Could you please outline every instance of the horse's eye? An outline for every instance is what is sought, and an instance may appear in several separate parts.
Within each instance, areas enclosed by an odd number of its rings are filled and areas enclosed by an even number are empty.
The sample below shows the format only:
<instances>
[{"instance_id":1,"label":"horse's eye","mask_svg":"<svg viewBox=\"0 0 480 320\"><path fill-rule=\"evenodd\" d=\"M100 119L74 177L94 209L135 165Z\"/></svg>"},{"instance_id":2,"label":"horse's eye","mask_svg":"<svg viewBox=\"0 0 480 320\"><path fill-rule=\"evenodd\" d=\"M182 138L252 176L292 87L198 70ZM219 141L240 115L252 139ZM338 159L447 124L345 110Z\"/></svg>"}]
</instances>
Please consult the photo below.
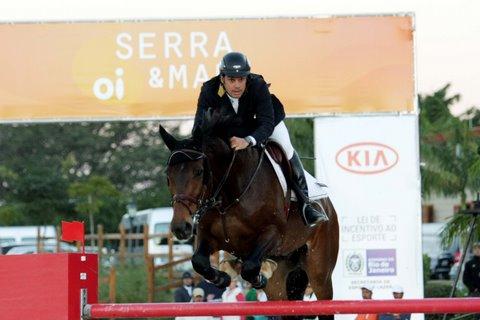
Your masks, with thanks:
<instances>
[{"instance_id":1,"label":"horse's eye","mask_svg":"<svg viewBox=\"0 0 480 320\"><path fill-rule=\"evenodd\" d=\"M198 169L194 170L194 175L195 177L199 177L199 176L203 175L203 169Z\"/></svg>"}]
</instances>

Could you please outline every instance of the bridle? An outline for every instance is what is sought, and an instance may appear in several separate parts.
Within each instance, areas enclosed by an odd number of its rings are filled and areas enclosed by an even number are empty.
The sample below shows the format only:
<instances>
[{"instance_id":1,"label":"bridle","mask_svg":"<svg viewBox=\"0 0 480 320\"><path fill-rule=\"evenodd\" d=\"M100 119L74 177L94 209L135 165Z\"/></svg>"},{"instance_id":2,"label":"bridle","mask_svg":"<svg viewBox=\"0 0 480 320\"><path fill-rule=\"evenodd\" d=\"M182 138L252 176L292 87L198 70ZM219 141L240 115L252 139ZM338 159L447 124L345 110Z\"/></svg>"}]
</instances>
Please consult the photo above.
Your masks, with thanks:
<instances>
[{"instance_id":1,"label":"bridle","mask_svg":"<svg viewBox=\"0 0 480 320\"><path fill-rule=\"evenodd\" d=\"M251 185L260 168L263 158L265 150L265 146L261 144L261 153L256 167L247 184L239 196L234 199L230 204L222 208L222 201L218 197L226 182L230 174L237 155L237 150L233 152L230 162L225 172L211 197L206 198L206 192L209 187L213 187L213 176L208 157L205 153L191 149L182 149L174 151L170 156L166 165L170 165L174 156L180 155L186 157L187 161L204 160L203 184L202 191L199 197L195 197L184 194L174 194L172 198L172 206L179 203L186 207L190 214L193 220L193 229L196 233L196 227L204 215L211 209L215 209L220 213L225 236L225 240L228 244L230 240L227 234L225 219L225 215L230 208L239 203ZM189 204L196 204L198 209L194 212L191 211Z\"/></svg>"},{"instance_id":2,"label":"bridle","mask_svg":"<svg viewBox=\"0 0 480 320\"><path fill-rule=\"evenodd\" d=\"M205 169L204 171L203 190L200 197L195 197L182 193L174 194L172 198L171 205L173 206L177 203L179 203L185 207L189 212L191 217L195 215L191 210L189 204L194 204L198 207L202 206L204 199L205 195L206 187L205 183L207 179L205 177ZM207 156L202 152L196 150L190 149L182 149L172 152L167 162L167 166L172 164L176 156L181 156L187 159L181 162L185 162L194 161L202 159L208 161ZM211 177L211 170L209 174Z\"/></svg>"}]
</instances>

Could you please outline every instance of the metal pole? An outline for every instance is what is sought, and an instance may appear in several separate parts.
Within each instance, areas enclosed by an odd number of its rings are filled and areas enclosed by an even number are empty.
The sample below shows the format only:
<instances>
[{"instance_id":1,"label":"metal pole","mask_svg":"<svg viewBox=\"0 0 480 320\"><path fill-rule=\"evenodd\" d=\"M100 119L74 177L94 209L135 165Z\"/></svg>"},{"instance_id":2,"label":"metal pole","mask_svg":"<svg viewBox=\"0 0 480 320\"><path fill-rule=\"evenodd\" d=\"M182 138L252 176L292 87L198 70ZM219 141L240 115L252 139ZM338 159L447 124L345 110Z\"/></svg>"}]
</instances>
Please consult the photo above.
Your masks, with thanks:
<instances>
[{"instance_id":1,"label":"metal pole","mask_svg":"<svg viewBox=\"0 0 480 320\"><path fill-rule=\"evenodd\" d=\"M83 288L81 289L80 290L80 320L84 319L88 319L87 318L86 312L89 312L85 309L87 309L87 289Z\"/></svg>"},{"instance_id":2,"label":"metal pole","mask_svg":"<svg viewBox=\"0 0 480 320\"><path fill-rule=\"evenodd\" d=\"M306 302L308 301L279 301L257 302L222 303L209 302L189 303L149 303L111 304L92 304L86 306L85 311L88 319L111 318L150 318L184 316L222 316L235 315L239 316L254 315L276 316L311 315L316 315L386 313L465 313L480 312L480 298L433 298L429 299L350 300L343 301L337 300L329 300Z\"/></svg>"}]
</instances>

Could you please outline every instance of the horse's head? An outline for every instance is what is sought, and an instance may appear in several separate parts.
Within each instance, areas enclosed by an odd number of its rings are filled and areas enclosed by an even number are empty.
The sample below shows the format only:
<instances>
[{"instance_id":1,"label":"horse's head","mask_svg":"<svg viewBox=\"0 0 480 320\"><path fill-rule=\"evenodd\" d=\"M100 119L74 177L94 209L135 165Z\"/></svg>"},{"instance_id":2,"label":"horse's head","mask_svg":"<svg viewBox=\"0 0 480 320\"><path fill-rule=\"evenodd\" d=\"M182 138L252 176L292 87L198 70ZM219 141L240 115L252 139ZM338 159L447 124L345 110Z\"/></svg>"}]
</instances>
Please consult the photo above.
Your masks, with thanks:
<instances>
[{"instance_id":1,"label":"horse's head","mask_svg":"<svg viewBox=\"0 0 480 320\"><path fill-rule=\"evenodd\" d=\"M177 140L172 136L160 125L160 134L164 142L171 152L167 165L167 182L169 190L172 195L172 204L174 213L171 223L171 229L174 235L179 239L189 239L193 234L193 214L197 209L205 191L205 184L204 165L205 155L199 151L192 139L182 140Z\"/></svg>"},{"instance_id":2,"label":"horse's head","mask_svg":"<svg viewBox=\"0 0 480 320\"><path fill-rule=\"evenodd\" d=\"M212 173L206 153L212 154L211 150L215 150L215 155L219 155L218 151L229 154L230 150L227 144L221 139L218 136L224 126L229 123L230 119L222 116L222 114L210 110L205 113L203 124L194 131L192 138L183 140L177 140L171 135L160 125L160 134L167 147L171 152L167 166L167 182L169 190L172 196L172 202L174 213L171 225L171 230L178 239L189 239L193 234L193 215L199 208L206 195L208 184L211 178Z\"/></svg>"}]
</instances>

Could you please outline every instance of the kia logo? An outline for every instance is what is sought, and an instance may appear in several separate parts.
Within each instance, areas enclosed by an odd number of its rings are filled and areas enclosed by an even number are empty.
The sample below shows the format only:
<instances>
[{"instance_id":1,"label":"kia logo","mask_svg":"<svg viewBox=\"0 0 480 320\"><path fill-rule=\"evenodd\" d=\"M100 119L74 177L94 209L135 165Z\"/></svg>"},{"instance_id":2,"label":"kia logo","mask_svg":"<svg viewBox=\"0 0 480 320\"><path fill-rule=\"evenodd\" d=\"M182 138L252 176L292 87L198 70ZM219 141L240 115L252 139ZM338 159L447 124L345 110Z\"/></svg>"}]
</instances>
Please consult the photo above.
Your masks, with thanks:
<instances>
[{"instance_id":1,"label":"kia logo","mask_svg":"<svg viewBox=\"0 0 480 320\"><path fill-rule=\"evenodd\" d=\"M362 142L348 145L339 150L336 155L336 163L343 169L350 172L358 174L377 174L389 170L397 164L399 160L399 156L396 150L391 147L384 144L373 142Z\"/></svg>"}]
</instances>

